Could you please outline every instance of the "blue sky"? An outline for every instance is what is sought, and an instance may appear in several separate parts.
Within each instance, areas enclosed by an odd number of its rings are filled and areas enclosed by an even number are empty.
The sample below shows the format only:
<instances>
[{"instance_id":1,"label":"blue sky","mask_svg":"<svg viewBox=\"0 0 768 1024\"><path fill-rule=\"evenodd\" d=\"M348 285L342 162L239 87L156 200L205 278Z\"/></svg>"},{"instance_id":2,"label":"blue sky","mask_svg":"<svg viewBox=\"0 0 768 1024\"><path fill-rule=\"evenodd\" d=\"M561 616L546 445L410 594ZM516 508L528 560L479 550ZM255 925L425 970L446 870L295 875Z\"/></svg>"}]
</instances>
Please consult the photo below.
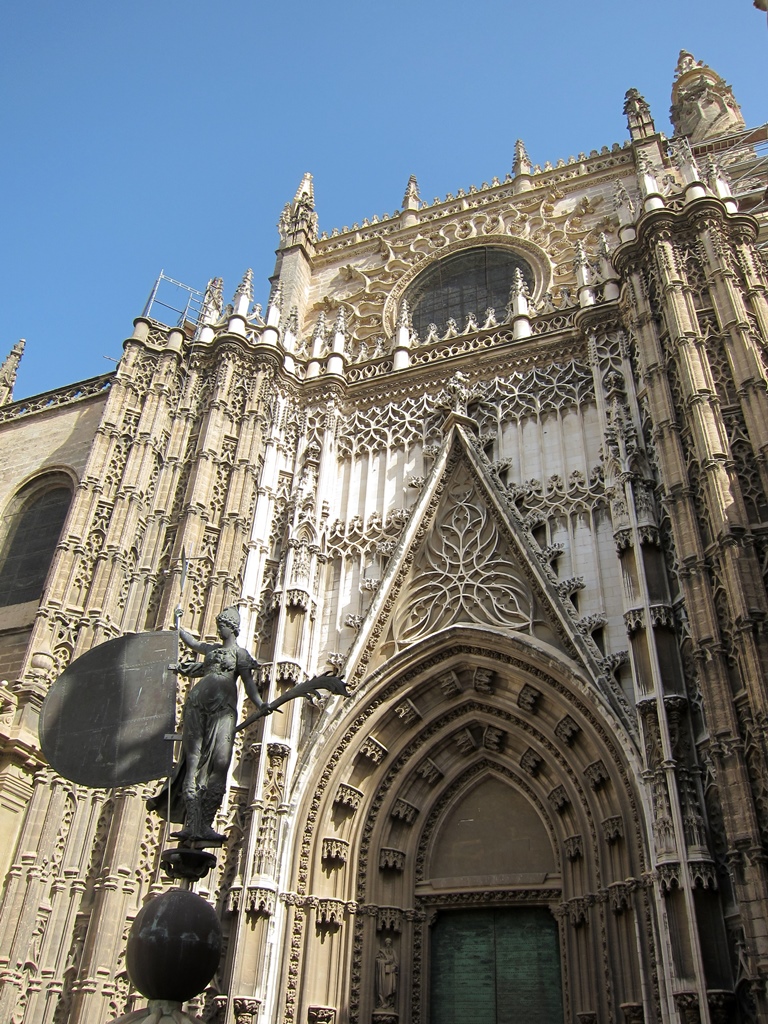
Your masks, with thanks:
<instances>
[{"instance_id":1,"label":"blue sky","mask_svg":"<svg viewBox=\"0 0 768 1024\"><path fill-rule=\"evenodd\" d=\"M551 2L399 0L377 5L335 0L266 4L257 0L132 0L128 2L30 0L4 6L0 44L0 130L7 144L2 166L0 359L21 336L28 340L16 388L17 399L105 372L118 357L159 271L202 290L211 276L223 276L226 302L248 266L254 269L256 301L265 300L277 242L276 221L305 171L312 171L321 231L399 208L409 175L415 172L426 200L509 172L516 138L522 137L535 164L623 141L628 136L622 110L625 90L635 86L648 98L659 129L668 131L670 92L678 51L685 47L731 82L749 126L765 122L768 37L765 18L748 0Z\"/></svg>"}]
</instances>

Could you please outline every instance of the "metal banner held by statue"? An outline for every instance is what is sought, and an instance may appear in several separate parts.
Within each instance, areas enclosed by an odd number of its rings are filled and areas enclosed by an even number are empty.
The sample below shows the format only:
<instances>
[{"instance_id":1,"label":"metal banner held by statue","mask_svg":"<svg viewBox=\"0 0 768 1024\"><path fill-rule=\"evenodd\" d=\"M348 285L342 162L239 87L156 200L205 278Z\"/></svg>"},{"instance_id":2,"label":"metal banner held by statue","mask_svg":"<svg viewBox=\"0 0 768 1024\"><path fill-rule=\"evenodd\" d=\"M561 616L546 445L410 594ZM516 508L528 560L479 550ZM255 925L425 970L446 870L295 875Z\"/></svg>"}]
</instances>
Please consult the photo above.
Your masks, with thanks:
<instances>
[{"instance_id":1,"label":"metal banner held by statue","mask_svg":"<svg viewBox=\"0 0 768 1024\"><path fill-rule=\"evenodd\" d=\"M49 763L59 774L76 783L94 788L109 788L151 781L169 776L173 765L173 744L165 738L175 730L176 676L168 667L178 660L178 633L174 630L125 635L95 647L73 661L54 683L41 706L39 733L42 750Z\"/></svg>"}]
</instances>

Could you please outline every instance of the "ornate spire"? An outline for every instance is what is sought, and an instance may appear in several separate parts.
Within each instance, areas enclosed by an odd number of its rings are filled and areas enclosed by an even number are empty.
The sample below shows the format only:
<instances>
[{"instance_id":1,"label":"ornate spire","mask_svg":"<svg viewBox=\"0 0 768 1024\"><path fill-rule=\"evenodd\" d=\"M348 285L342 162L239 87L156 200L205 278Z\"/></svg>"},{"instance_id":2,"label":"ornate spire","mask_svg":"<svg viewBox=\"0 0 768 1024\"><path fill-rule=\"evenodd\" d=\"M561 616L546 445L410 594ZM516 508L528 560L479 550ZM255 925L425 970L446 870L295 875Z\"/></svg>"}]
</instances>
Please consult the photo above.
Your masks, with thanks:
<instances>
[{"instance_id":1,"label":"ornate spire","mask_svg":"<svg viewBox=\"0 0 768 1024\"><path fill-rule=\"evenodd\" d=\"M290 333L294 337L296 337L298 333L298 308L295 304L291 309L286 322L285 329L286 334Z\"/></svg>"},{"instance_id":2,"label":"ornate spire","mask_svg":"<svg viewBox=\"0 0 768 1024\"><path fill-rule=\"evenodd\" d=\"M402 205L404 210L418 210L420 203L420 198L418 182L415 175L411 175L408 182L404 195Z\"/></svg>"},{"instance_id":3,"label":"ornate spire","mask_svg":"<svg viewBox=\"0 0 768 1024\"><path fill-rule=\"evenodd\" d=\"M734 199L729 180L722 168L713 155L707 156L706 171L706 182L710 190L717 196L724 201L730 212L737 212L738 207Z\"/></svg>"},{"instance_id":4,"label":"ornate spire","mask_svg":"<svg viewBox=\"0 0 768 1024\"><path fill-rule=\"evenodd\" d=\"M398 313L396 326L399 328L404 328L410 331L411 325L411 316L408 301L404 298L401 302Z\"/></svg>"},{"instance_id":5,"label":"ornate spire","mask_svg":"<svg viewBox=\"0 0 768 1024\"><path fill-rule=\"evenodd\" d=\"M347 312L344 306L339 306L335 320L333 330L335 335L340 335L346 338L347 328Z\"/></svg>"},{"instance_id":6,"label":"ornate spire","mask_svg":"<svg viewBox=\"0 0 768 1024\"><path fill-rule=\"evenodd\" d=\"M14 346L0 367L0 405L4 405L13 401L13 389L15 384L18 367L25 348L25 339L20 339Z\"/></svg>"},{"instance_id":7,"label":"ornate spire","mask_svg":"<svg viewBox=\"0 0 768 1024\"><path fill-rule=\"evenodd\" d=\"M632 140L638 140L653 136L656 132L649 105L637 89L631 88L626 92L623 111L627 118L628 127Z\"/></svg>"},{"instance_id":8,"label":"ornate spire","mask_svg":"<svg viewBox=\"0 0 768 1024\"><path fill-rule=\"evenodd\" d=\"M312 175L305 172L292 202L284 207L278 226L282 248L298 244L311 245L317 240L317 215L314 209L314 191Z\"/></svg>"},{"instance_id":9,"label":"ornate spire","mask_svg":"<svg viewBox=\"0 0 768 1024\"><path fill-rule=\"evenodd\" d=\"M245 274L235 293L233 302L235 314L245 317L248 313L251 304L253 300L253 271L248 269Z\"/></svg>"},{"instance_id":10,"label":"ornate spire","mask_svg":"<svg viewBox=\"0 0 768 1024\"><path fill-rule=\"evenodd\" d=\"M579 289L579 296L581 305L591 304L591 295L585 294L591 291L591 287L594 281L592 266L582 241L578 240L575 247L575 255L573 264Z\"/></svg>"},{"instance_id":11,"label":"ornate spire","mask_svg":"<svg viewBox=\"0 0 768 1024\"><path fill-rule=\"evenodd\" d=\"M311 347L312 355L320 355L325 342L326 334L326 316L324 310L320 310L312 337L312 345Z\"/></svg>"},{"instance_id":12,"label":"ornate spire","mask_svg":"<svg viewBox=\"0 0 768 1024\"><path fill-rule=\"evenodd\" d=\"M223 280L220 276L209 280L204 297L201 309L200 322L203 324L214 324L221 318L223 307Z\"/></svg>"},{"instance_id":13,"label":"ornate spire","mask_svg":"<svg viewBox=\"0 0 768 1024\"><path fill-rule=\"evenodd\" d=\"M701 181L702 175L693 155L689 141L684 137L679 137L669 141L669 151L671 160L680 173L685 184Z\"/></svg>"},{"instance_id":14,"label":"ornate spire","mask_svg":"<svg viewBox=\"0 0 768 1024\"><path fill-rule=\"evenodd\" d=\"M516 267L513 274L513 281L510 292L510 300L520 297L530 298L530 293L521 269Z\"/></svg>"},{"instance_id":15,"label":"ornate spire","mask_svg":"<svg viewBox=\"0 0 768 1024\"><path fill-rule=\"evenodd\" d=\"M515 143L513 169L513 174L516 176L523 174L530 174L532 168L532 164L528 155L522 139L517 139Z\"/></svg>"},{"instance_id":16,"label":"ornate spire","mask_svg":"<svg viewBox=\"0 0 768 1024\"><path fill-rule=\"evenodd\" d=\"M696 61L691 53L681 49L679 56L672 88L672 104L670 110L670 118L676 135L686 135L694 143L744 129L745 123L730 86L714 71L701 61Z\"/></svg>"}]
</instances>

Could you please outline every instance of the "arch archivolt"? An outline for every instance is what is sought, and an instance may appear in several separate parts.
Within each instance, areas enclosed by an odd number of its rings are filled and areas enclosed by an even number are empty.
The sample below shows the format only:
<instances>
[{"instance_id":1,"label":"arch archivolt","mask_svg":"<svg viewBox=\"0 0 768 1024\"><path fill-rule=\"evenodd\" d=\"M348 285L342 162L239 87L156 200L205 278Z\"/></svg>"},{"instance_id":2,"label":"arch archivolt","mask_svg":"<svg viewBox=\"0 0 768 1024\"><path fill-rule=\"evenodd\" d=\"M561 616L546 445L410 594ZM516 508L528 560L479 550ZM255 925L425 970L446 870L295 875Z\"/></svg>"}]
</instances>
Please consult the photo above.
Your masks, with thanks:
<instances>
[{"instance_id":1,"label":"arch archivolt","mask_svg":"<svg viewBox=\"0 0 768 1024\"><path fill-rule=\"evenodd\" d=\"M420 1021L427 987L429 923L440 910L451 906L535 904L549 907L559 921L566 1012L617 1011L619 1003L640 1000L642 966L653 960L651 922L644 890L649 857L640 799L632 780L640 754L604 703L590 697L589 684L565 658L525 642L478 628L454 627L392 659L359 688L354 710L337 709L334 723L323 723L325 768L319 774L308 761L300 772L294 798L297 820L306 824L294 852L291 890L282 897L293 908L291 961L285 988L294 1004L286 1019L305 1019L294 1003L335 1006L349 1021L368 1020L374 1008L374 962L384 937L392 937L404 966L398 996L400 1021ZM551 868L538 878L510 873L443 880L431 878L430 862L443 828L457 802L489 779L508 787L535 812L552 848Z\"/></svg>"}]
</instances>

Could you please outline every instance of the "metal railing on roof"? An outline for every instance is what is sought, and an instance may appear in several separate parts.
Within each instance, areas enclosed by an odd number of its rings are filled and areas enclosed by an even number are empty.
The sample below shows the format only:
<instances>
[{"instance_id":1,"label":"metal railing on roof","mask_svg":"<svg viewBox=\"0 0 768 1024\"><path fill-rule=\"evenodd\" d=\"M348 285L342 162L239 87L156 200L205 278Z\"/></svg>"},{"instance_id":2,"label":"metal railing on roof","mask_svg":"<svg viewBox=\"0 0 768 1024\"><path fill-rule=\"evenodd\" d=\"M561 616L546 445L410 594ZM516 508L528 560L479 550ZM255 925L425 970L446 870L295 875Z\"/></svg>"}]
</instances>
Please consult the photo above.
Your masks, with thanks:
<instances>
[{"instance_id":1,"label":"metal railing on roof","mask_svg":"<svg viewBox=\"0 0 768 1024\"><path fill-rule=\"evenodd\" d=\"M694 146L693 151L696 157L713 156L727 176L733 192L739 203L739 209L759 218L764 224L760 245L768 246L768 122L759 126L726 136L706 141Z\"/></svg>"},{"instance_id":2,"label":"metal railing on roof","mask_svg":"<svg viewBox=\"0 0 768 1024\"><path fill-rule=\"evenodd\" d=\"M198 327L204 302L204 293L167 276L162 270L154 285L142 315L168 326L174 326L193 331Z\"/></svg>"}]
</instances>

